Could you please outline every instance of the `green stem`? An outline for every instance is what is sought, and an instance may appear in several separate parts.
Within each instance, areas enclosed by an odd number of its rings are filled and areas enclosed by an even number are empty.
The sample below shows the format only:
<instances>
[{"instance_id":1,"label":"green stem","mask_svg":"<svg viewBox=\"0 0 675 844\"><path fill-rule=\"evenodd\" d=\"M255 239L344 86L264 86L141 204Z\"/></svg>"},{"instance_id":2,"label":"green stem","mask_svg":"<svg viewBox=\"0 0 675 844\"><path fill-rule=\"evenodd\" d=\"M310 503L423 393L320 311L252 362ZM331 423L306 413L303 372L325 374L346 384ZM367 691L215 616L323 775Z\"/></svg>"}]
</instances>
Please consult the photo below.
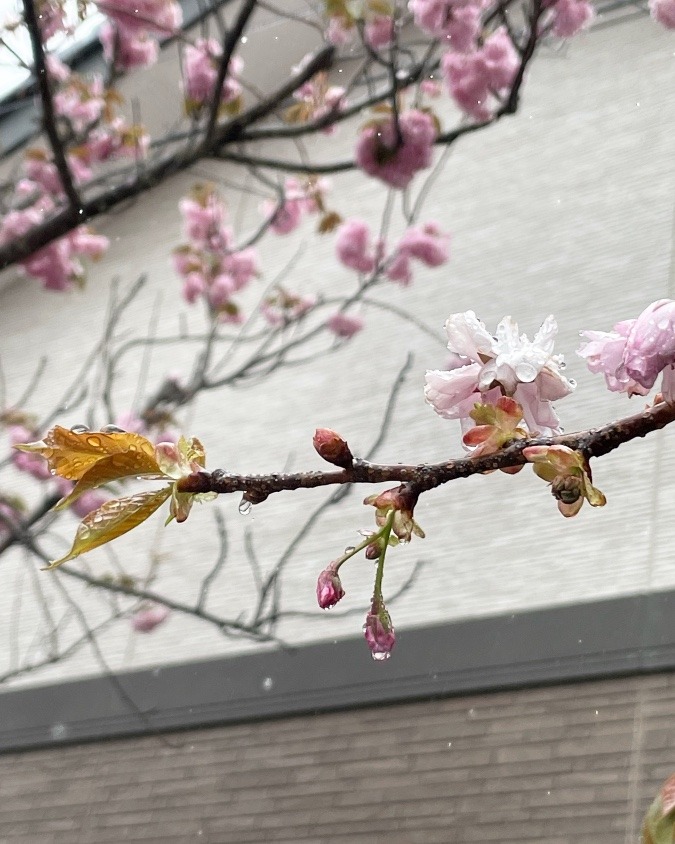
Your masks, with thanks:
<instances>
[{"instance_id":1,"label":"green stem","mask_svg":"<svg viewBox=\"0 0 675 844\"><path fill-rule=\"evenodd\" d=\"M396 514L396 510L392 509L389 514L386 522L380 533L381 541L382 545L380 555L378 559L377 568L373 594L373 603L382 603L382 582L384 570L384 564L394 519Z\"/></svg>"}]
</instances>

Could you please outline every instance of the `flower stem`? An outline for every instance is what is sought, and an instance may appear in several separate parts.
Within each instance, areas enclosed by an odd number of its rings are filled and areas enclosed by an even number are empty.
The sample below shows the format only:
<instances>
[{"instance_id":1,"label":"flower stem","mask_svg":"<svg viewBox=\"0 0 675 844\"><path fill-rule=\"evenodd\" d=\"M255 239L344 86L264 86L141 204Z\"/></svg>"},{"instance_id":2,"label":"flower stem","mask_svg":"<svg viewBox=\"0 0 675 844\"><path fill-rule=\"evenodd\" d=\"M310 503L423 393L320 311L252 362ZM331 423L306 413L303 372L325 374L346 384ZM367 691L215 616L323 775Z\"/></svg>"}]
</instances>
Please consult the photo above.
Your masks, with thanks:
<instances>
[{"instance_id":1,"label":"flower stem","mask_svg":"<svg viewBox=\"0 0 675 844\"><path fill-rule=\"evenodd\" d=\"M394 519L396 514L396 510L392 509L389 514L386 522L380 533L382 546L378 560L373 596L373 603L382 601L382 582L384 570L384 565L386 553L389 545L389 541Z\"/></svg>"}]
</instances>

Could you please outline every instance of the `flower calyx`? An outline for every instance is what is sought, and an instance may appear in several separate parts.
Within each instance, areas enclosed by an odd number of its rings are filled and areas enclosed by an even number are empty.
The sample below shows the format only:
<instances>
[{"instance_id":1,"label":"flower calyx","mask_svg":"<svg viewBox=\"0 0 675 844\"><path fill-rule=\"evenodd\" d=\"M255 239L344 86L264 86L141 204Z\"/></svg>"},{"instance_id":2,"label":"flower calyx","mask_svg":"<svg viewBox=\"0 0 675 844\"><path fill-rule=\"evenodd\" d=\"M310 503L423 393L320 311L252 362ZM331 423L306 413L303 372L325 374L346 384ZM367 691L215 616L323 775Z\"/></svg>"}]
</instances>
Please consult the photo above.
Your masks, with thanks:
<instances>
[{"instance_id":1,"label":"flower calyx","mask_svg":"<svg viewBox=\"0 0 675 844\"><path fill-rule=\"evenodd\" d=\"M587 458L581 453L561 445L551 446L531 446L524 449L523 454L527 461L533 463L534 472L541 478L551 484L551 491L558 504L558 509L565 518L575 516L580 510L584 500L588 501L590 505L596 507L605 505L606 499L603 493L593 486L590 465Z\"/></svg>"},{"instance_id":2,"label":"flower calyx","mask_svg":"<svg viewBox=\"0 0 675 844\"><path fill-rule=\"evenodd\" d=\"M383 492L369 496L364 500L364 504L374 506L376 510L376 524L381 528L386 525L390 513L394 511L393 520L391 530L393 535L401 542L409 542L413 534L421 538L425 537L424 531L414 519L414 508L418 499L418 494L410 484L401 484L400 486Z\"/></svg>"},{"instance_id":3,"label":"flower calyx","mask_svg":"<svg viewBox=\"0 0 675 844\"><path fill-rule=\"evenodd\" d=\"M472 457L476 458L498 452L516 439L526 439L529 435L527 427L523 425L523 408L517 401L507 396L500 396L495 405L477 403L469 416L477 424L465 433L462 440L465 447L472 449ZM511 467L504 467L500 470L509 474L515 474L522 469L522 465Z\"/></svg>"}]
</instances>

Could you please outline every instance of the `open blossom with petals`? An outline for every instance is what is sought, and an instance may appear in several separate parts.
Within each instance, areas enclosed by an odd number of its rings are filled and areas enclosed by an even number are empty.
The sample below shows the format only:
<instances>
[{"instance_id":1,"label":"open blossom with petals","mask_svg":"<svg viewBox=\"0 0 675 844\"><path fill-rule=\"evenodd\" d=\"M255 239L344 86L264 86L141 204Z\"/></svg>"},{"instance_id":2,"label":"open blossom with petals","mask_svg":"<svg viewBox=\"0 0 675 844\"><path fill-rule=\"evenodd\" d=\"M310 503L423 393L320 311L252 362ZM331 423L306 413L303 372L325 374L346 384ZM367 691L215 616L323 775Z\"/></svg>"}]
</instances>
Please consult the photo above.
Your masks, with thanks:
<instances>
[{"instance_id":1,"label":"open blossom with petals","mask_svg":"<svg viewBox=\"0 0 675 844\"><path fill-rule=\"evenodd\" d=\"M442 57L441 66L449 91L459 107L478 121L487 121L493 115L494 94L505 94L515 77L519 64L518 56L505 28L500 28L487 38L481 48L466 54L449 51Z\"/></svg>"},{"instance_id":2,"label":"open blossom with petals","mask_svg":"<svg viewBox=\"0 0 675 844\"><path fill-rule=\"evenodd\" d=\"M556 0L550 6L552 17L552 31L554 35L564 38L571 37L590 25L595 16L594 8L588 0Z\"/></svg>"},{"instance_id":3,"label":"open blossom with petals","mask_svg":"<svg viewBox=\"0 0 675 844\"><path fill-rule=\"evenodd\" d=\"M182 12L179 4L171 0L96 0L96 4L103 13L115 21L124 29L137 32L142 31L167 36L175 33L182 23Z\"/></svg>"},{"instance_id":4,"label":"open blossom with petals","mask_svg":"<svg viewBox=\"0 0 675 844\"><path fill-rule=\"evenodd\" d=\"M40 31L43 42L47 42L50 38L58 32L69 31L66 23L65 4L62 0L40 0L36 5L36 9Z\"/></svg>"},{"instance_id":5,"label":"open blossom with petals","mask_svg":"<svg viewBox=\"0 0 675 844\"><path fill-rule=\"evenodd\" d=\"M135 68L151 66L156 63L159 52L159 46L157 40L151 37L146 31L130 30L122 26L117 26L106 20L99 32L99 37L103 46L106 60L110 63L114 58L116 70L127 71Z\"/></svg>"},{"instance_id":6,"label":"open blossom with petals","mask_svg":"<svg viewBox=\"0 0 675 844\"><path fill-rule=\"evenodd\" d=\"M456 52L467 52L475 46L481 23L480 19L481 9L483 2L462 2L462 0L411 0L409 7L413 13L415 22L422 30L437 38L442 39Z\"/></svg>"},{"instance_id":7,"label":"open blossom with petals","mask_svg":"<svg viewBox=\"0 0 675 844\"><path fill-rule=\"evenodd\" d=\"M392 17L383 15L376 15L366 21L364 28L364 38L367 44L375 50L381 49L388 46L393 42L394 32L394 21Z\"/></svg>"},{"instance_id":8,"label":"open blossom with petals","mask_svg":"<svg viewBox=\"0 0 675 844\"><path fill-rule=\"evenodd\" d=\"M534 472L541 478L551 484L551 491L558 504L558 509L564 517L572 517L578 513L585 498L593 507L604 506L606 502L605 495L593 486L590 465L584 455L565 446L555 445L551 446L531 446L524 449L523 454L529 462L533 463Z\"/></svg>"},{"instance_id":9,"label":"open blossom with petals","mask_svg":"<svg viewBox=\"0 0 675 844\"><path fill-rule=\"evenodd\" d=\"M391 280L406 285L412 280L411 259L415 259L430 267L437 267L447 262L449 255L449 235L442 232L436 223L428 223L422 226L411 226L401 238L395 250L393 259L388 265L386 272L387 277Z\"/></svg>"},{"instance_id":10,"label":"open blossom with petals","mask_svg":"<svg viewBox=\"0 0 675 844\"><path fill-rule=\"evenodd\" d=\"M131 618L131 625L134 631L140 633L147 633L151 632L158 626L165 622L170 614L169 608L162 605L150 605L138 610Z\"/></svg>"},{"instance_id":11,"label":"open blossom with petals","mask_svg":"<svg viewBox=\"0 0 675 844\"><path fill-rule=\"evenodd\" d=\"M325 34L326 40L330 43L336 46L343 46L349 42L355 30L353 26L349 26L347 22L344 18L337 16L332 16L329 19Z\"/></svg>"},{"instance_id":12,"label":"open blossom with petals","mask_svg":"<svg viewBox=\"0 0 675 844\"><path fill-rule=\"evenodd\" d=\"M184 76L183 87L187 113L196 114L211 102L217 80L222 49L220 43L214 38L207 39L199 38L194 45L185 46L183 58L183 70ZM238 56L233 56L230 60L227 73L221 91L221 103L225 105L234 102L240 95L242 91L238 78L243 70L243 60Z\"/></svg>"},{"instance_id":13,"label":"open blossom with petals","mask_svg":"<svg viewBox=\"0 0 675 844\"><path fill-rule=\"evenodd\" d=\"M389 614L382 600L375 598L372 603L370 611L367 615L363 629L365 638L373 658L377 661L388 659L396 642L395 631Z\"/></svg>"},{"instance_id":14,"label":"open blossom with petals","mask_svg":"<svg viewBox=\"0 0 675 844\"><path fill-rule=\"evenodd\" d=\"M577 351L585 359L590 370L595 373L604 373L608 388L613 391L625 392L629 395L646 395L653 386L659 374L663 372L662 392L665 401L675 401L675 395L672 386L675 363L675 300L661 299L648 306L636 319L623 321L615 325L612 332L585 331L581 334L590 340Z\"/></svg>"},{"instance_id":15,"label":"open blossom with petals","mask_svg":"<svg viewBox=\"0 0 675 844\"><path fill-rule=\"evenodd\" d=\"M558 419L550 403L571 393L576 385L562 374L563 362L561 356L553 354L554 338L558 328L552 315L546 319L532 341L518 333L518 326L510 317L506 317L498 324L495 336L491 335L473 311L450 315L446 323L449 350L457 355L464 364L448 371L428 371L426 375L425 398L439 415L449 419L467 418L476 403L495 404L500 394L513 397L523 408L523 417L530 430L537 430L544 435L552 435L560 432Z\"/></svg>"},{"instance_id":16,"label":"open blossom with petals","mask_svg":"<svg viewBox=\"0 0 675 844\"><path fill-rule=\"evenodd\" d=\"M652 18L665 27L671 29L675 29L675 0L650 0L649 7Z\"/></svg>"},{"instance_id":17,"label":"open blossom with petals","mask_svg":"<svg viewBox=\"0 0 675 844\"><path fill-rule=\"evenodd\" d=\"M365 273L372 272L376 264L376 253L371 241L371 232L368 223L361 219L351 218L342 223L338 229L335 243L338 260L345 266L358 272Z\"/></svg>"},{"instance_id":18,"label":"open blossom with petals","mask_svg":"<svg viewBox=\"0 0 675 844\"><path fill-rule=\"evenodd\" d=\"M347 314L341 312L337 312L327 319L326 325L338 338L349 339L364 328L364 321L360 316Z\"/></svg>"},{"instance_id":19,"label":"open blossom with petals","mask_svg":"<svg viewBox=\"0 0 675 844\"><path fill-rule=\"evenodd\" d=\"M333 607L344 597L345 593L341 583L335 563L331 563L319 576L317 583L316 591L318 604L323 609L328 609Z\"/></svg>"},{"instance_id":20,"label":"open blossom with petals","mask_svg":"<svg viewBox=\"0 0 675 844\"><path fill-rule=\"evenodd\" d=\"M420 110L411 109L400 114L398 122L402 142L397 146L397 135L393 117L371 122L360 132L355 151L357 165L369 175L375 177L396 188L405 188L417 172L430 166L433 158L433 146L437 133L436 124L430 115Z\"/></svg>"}]
</instances>

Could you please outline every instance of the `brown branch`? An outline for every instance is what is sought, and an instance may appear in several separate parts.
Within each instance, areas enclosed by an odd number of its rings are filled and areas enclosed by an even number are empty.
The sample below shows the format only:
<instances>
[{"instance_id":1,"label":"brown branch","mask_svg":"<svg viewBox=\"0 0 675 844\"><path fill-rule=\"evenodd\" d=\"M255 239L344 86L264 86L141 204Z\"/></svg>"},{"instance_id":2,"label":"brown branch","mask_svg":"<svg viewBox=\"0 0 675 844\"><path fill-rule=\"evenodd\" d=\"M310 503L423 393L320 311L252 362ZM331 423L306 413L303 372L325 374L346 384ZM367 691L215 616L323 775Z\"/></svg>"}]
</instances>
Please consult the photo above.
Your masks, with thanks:
<instances>
[{"instance_id":1,"label":"brown branch","mask_svg":"<svg viewBox=\"0 0 675 844\"><path fill-rule=\"evenodd\" d=\"M180 491L192 493L215 492L220 494L243 492L246 499L254 503L264 501L270 494L286 490L305 489L352 483L369 484L399 482L411 484L419 492L431 489L457 479L525 464L524 448L535 445L563 445L582 453L588 458L602 456L633 439L643 437L675 421L675 405L662 402L640 413L600 428L552 437L518 440L499 452L475 458L462 458L434 464L405 465L401 464L376 464L356 458L349 469L258 475L240 475L221 470L194 473L177 481Z\"/></svg>"},{"instance_id":2,"label":"brown branch","mask_svg":"<svg viewBox=\"0 0 675 844\"><path fill-rule=\"evenodd\" d=\"M56 117L52 97L39 24L33 0L23 0L25 22L30 36L34 62L34 70L40 95L42 107L42 120L45 131L48 137L61 182L69 203L69 207L66 213L72 222L71 228L78 223L78 212L80 208L80 199L72 178L65 154L64 147L59 136L56 124Z\"/></svg>"},{"instance_id":3,"label":"brown branch","mask_svg":"<svg viewBox=\"0 0 675 844\"><path fill-rule=\"evenodd\" d=\"M257 0L245 0L233 25L227 32L223 41L223 50L213 95L206 132L202 144L203 154L209 154L215 135L220 107L221 94L230 62L237 44L257 4Z\"/></svg>"}]
</instances>

